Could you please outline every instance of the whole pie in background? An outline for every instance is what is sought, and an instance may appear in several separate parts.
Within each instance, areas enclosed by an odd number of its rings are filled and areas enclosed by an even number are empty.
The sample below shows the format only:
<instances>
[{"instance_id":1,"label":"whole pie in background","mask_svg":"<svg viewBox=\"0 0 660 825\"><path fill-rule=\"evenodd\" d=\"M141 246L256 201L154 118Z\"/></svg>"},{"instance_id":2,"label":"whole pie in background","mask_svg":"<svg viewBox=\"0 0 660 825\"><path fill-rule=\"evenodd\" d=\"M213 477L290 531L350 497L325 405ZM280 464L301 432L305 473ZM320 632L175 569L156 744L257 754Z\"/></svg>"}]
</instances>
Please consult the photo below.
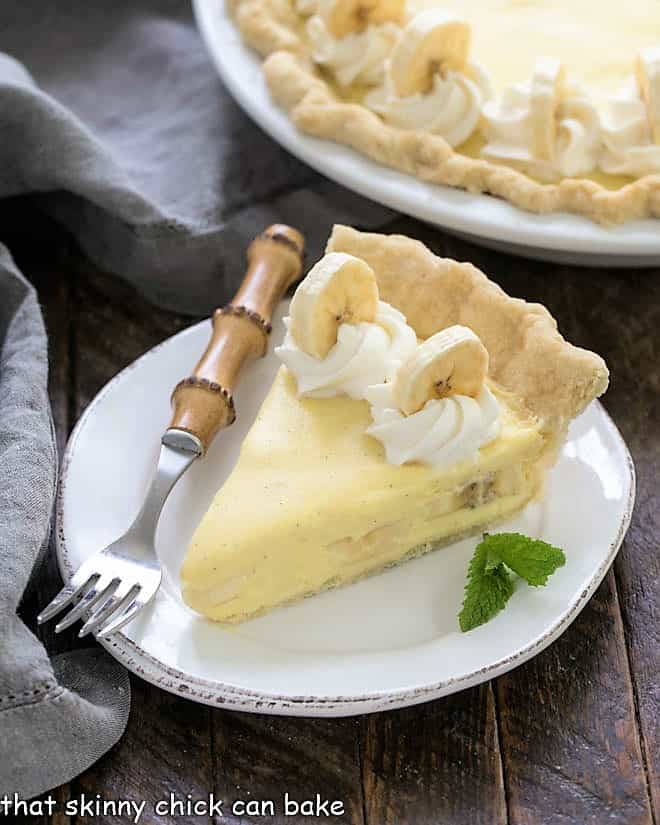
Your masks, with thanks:
<instances>
[{"instance_id":1,"label":"whole pie in background","mask_svg":"<svg viewBox=\"0 0 660 825\"><path fill-rule=\"evenodd\" d=\"M272 96L303 132L351 146L375 161L427 181L503 197L519 207L536 213L571 211L607 225L660 214L660 4L651 0L632 0L620 14L607 13L600 0L519 3L510 0L284 0L230 0L231 13L244 39L264 57L263 70Z\"/></svg>"},{"instance_id":2,"label":"whole pie in background","mask_svg":"<svg viewBox=\"0 0 660 825\"><path fill-rule=\"evenodd\" d=\"M510 297L472 265L434 256L423 244L402 236L365 233L337 225L328 243L327 252L301 282L291 303L284 342L276 351L283 364L241 448L239 459L192 538L181 572L183 598L189 606L215 620L237 622L327 589L360 579L508 518L543 493L544 479L566 436L569 423L608 387L608 370L600 356L571 345L559 333L554 319L543 306Z\"/></svg>"}]
</instances>

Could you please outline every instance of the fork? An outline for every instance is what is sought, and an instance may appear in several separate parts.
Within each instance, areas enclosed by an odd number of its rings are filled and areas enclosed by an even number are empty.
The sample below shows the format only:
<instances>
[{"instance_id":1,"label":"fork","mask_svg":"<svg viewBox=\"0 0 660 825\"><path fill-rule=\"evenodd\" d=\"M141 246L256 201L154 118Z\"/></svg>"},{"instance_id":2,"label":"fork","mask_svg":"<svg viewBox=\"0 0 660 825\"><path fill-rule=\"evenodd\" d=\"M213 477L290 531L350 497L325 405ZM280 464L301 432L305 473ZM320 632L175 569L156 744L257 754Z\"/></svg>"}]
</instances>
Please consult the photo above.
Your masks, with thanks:
<instances>
[{"instance_id":1,"label":"fork","mask_svg":"<svg viewBox=\"0 0 660 825\"><path fill-rule=\"evenodd\" d=\"M302 274L304 238L296 229L275 223L252 241L247 252L248 268L244 279L232 302L214 312L211 338L192 375L178 383L172 394L173 415L169 426L162 437L158 464L141 509L125 533L118 539L89 558L37 618L39 624L54 617L71 604L72 608L56 625L55 632L59 633L81 619L85 620L78 635L110 636L130 621L153 599L161 583L162 571L155 547L156 528L167 497L178 480L195 460L204 455L219 430L232 424L236 417L232 393L244 362L266 354L273 311L286 291Z\"/></svg>"}]
</instances>

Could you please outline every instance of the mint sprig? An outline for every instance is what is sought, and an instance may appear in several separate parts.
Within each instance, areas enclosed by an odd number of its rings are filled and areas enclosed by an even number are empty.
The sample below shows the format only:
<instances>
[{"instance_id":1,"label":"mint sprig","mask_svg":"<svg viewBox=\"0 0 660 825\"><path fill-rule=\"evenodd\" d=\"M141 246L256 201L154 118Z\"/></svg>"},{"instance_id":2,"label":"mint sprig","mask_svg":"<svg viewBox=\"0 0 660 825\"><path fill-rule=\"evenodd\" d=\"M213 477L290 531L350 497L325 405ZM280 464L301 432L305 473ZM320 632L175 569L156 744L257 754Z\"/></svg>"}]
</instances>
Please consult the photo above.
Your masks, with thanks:
<instances>
[{"instance_id":1,"label":"mint sprig","mask_svg":"<svg viewBox=\"0 0 660 825\"><path fill-rule=\"evenodd\" d=\"M565 563L565 556L562 550L541 540L528 537L518 533L486 534L477 546L469 565L463 605L459 615L459 624L462 631L466 632L490 620L505 607L514 590L510 570L533 586L542 586L546 584L549 576Z\"/></svg>"}]
</instances>

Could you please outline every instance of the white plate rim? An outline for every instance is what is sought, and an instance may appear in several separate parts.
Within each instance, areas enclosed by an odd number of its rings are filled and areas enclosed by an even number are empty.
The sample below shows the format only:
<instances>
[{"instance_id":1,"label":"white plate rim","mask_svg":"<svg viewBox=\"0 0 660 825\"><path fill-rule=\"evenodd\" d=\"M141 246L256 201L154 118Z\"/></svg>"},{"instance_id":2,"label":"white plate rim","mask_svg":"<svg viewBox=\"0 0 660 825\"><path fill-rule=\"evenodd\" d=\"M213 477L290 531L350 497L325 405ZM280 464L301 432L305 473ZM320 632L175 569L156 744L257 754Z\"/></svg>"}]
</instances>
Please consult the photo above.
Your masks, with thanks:
<instances>
[{"instance_id":1,"label":"white plate rim","mask_svg":"<svg viewBox=\"0 0 660 825\"><path fill-rule=\"evenodd\" d=\"M268 134L290 152L327 177L375 201L432 224L450 229L475 239L484 239L534 250L576 254L576 262L608 265L608 256L617 256L617 267L630 258L630 265L657 265L660 261L660 236L657 219L650 218L626 222L620 226L603 227L584 217L568 213L540 215L525 211L491 195L470 193L453 187L425 183L413 177L378 164L346 146L308 136L298 131L288 116L273 103L266 87L258 55L243 43L237 30L226 12L224 0L192 0L196 21L212 60L223 82L239 105Z\"/></svg>"},{"instance_id":2,"label":"white plate rim","mask_svg":"<svg viewBox=\"0 0 660 825\"><path fill-rule=\"evenodd\" d=\"M606 425L620 443L628 472L628 495L617 533L588 585L543 633L523 647L487 666L428 685L392 690L377 691L358 696L281 696L195 676L163 663L120 631L111 639L98 639L104 648L129 670L149 682L178 696L205 704L252 712L299 716L331 717L346 716L409 706L444 696L494 678L525 662L542 651L565 631L581 611L608 571L622 543L631 521L635 498L636 482L634 464L628 448L616 425L599 402L594 402L599 407ZM202 321L176 333L146 352L110 379L90 402L73 429L62 460L55 510L56 518L55 543L58 564L64 581L68 581L75 571L69 559L63 519L68 470L75 455L78 439L97 407L139 363L154 356L166 343L188 334L207 323Z\"/></svg>"}]
</instances>

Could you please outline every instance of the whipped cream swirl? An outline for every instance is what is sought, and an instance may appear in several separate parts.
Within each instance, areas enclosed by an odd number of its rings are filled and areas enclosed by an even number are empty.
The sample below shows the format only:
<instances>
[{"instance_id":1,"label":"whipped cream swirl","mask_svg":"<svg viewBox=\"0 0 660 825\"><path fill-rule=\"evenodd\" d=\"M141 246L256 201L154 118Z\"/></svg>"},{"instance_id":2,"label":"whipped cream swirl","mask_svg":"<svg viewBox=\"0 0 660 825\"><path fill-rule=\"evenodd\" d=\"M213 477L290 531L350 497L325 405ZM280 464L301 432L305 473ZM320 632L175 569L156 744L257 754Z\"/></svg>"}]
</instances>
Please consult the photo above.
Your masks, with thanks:
<instances>
[{"instance_id":1,"label":"whipped cream swirl","mask_svg":"<svg viewBox=\"0 0 660 825\"><path fill-rule=\"evenodd\" d=\"M453 147L460 145L470 137L480 122L482 105L492 96L492 87L487 73L476 64L470 64L466 73L451 71L435 74L432 87L427 93L420 93L404 97L398 97L387 69L384 84L366 95L365 105L380 115L385 122L402 129L418 129L442 136Z\"/></svg>"},{"instance_id":2,"label":"whipped cream swirl","mask_svg":"<svg viewBox=\"0 0 660 825\"><path fill-rule=\"evenodd\" d=\"M637 177L660 173L660 145L653 142L646 106L640 97L635 79L631 77L629 82L620 93L609 101L609 111L602 119L602 132L604 148L600 161L600 167L605 173L627 175Z\"/></svg>"},{"instance_id":3,"label":"whipped cream swirl","mask_svg":"<svg viewBox=\"0 0 660 825\"><path fill-rule=\"evenodd\" d=\"M352 33L340 38L335 38L328 29L324 20L318 13L307 21L306 28L312 47L312 57L315 62L331 70L340 85L347 86L355 82L370 85L377 85L382 81L385 61L400 35L400 27L394 23L388 22L379 25L371 24L362 32Z\"/></svg>"},{"instance_id":4,"label":"whipped cream swirl","mask_svg":"<svg viewBox=\"0 0 660 825\"><path fill-rule=\"evenodd\" d=\"M497 438L501 428L499 403L485 384L476 399L467 396L455 395L429 401L419 412L406 416L397 408L392 396L390 383L368 388L367 399L372 406L373 424L365 431L384 445L387 462L396 465L419 462L435 466L440 465L448 466L463 460L474 460L480 448Z\"/></svg>"},{"instance_id":5,"label":"whipped cream swirl","mask_svg":"<svg viewBox=\"0 0 660 825\"><path fill-rule=\"evenodd\" d=\"M483 109L484 127L487 143L481 153L484 158L511 166L542 180L551 181L563 177L584 175L596 170L601 146L600 122L597 110L584 91L577 87L573 88L558 105L555 113L556 133L553 160L548 160L537 157L533 149L533 115L531 107L531 90L528 84L514 84L506 89L499 103L486 103Z\"/></svg>"},{"instance_id":6,"label":"whipped cream swirl","mask_svg":"<svg viewBox=\"0 0 660 825\"><path fill-rule=\"evenodd\" d=\"M275 349L275 353L296 378L299 395L315 398L326 398L344 394L355 399L364 399L368 386L390 381L400 365L417 347L416 333L407 323L404 315L386 302L379 301L377 314L373 323L341 324L338 329L337 341L325 358L319 359L300 350L289 331L289 318L284 319L288 330L283 345Z\"/></svg>"}]
</instances>

